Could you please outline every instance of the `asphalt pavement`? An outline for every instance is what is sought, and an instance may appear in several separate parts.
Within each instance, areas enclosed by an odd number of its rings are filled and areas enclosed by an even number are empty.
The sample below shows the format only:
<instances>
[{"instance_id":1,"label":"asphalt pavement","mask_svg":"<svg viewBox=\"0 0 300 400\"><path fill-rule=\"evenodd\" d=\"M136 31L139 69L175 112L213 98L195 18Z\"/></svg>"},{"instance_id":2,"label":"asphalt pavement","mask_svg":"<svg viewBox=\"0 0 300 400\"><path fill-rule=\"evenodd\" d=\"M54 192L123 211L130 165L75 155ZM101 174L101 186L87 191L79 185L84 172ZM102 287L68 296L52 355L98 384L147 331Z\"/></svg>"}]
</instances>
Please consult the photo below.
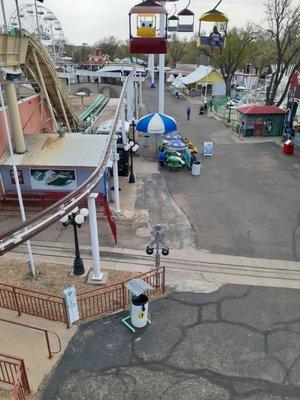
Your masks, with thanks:
<instances>
[{"instance_id":1,"label":"asphalt pavement","mask_svg":"<svg viewBox=\"0 0 300 400\"><path fill-rule=\"evenodd\" d=\"M198 159L202 162L201 176L194 177L187 169L175 173L161 168L165 184L171 198L187 218L191 228L192 240L195 247L215 253L242 256L289 260L300 260L300 156L298 148L293 156L285 156L276 142L258 142L254 137L252 142L238 141L234 134L226 128L224 124L210 117L198 115L198 106L192 105L191 121L187 121L185 111L189 103L185 100L180 100L166 91L165 112L175 118L178 124L180 133L185 137L189 137L199 149ZM152 113L155 109L157 89L144 89L144 100L147 110ZM204 140L212 140L214 144L214 156L205 158L200 155ZM149 160L153 157L153 149L147 148L140 154ZM179 224L176 229L181 229Z\"/></svg>"},{"instance_id":2,"label":"asphalt pavement","mask_svg":"<svg viewBox=\"0 0 300 400\"><path fill-rule=\"evenodd\" d=\"M121 323L122 313L96 321L90 322L80 326L41 395L41 400L77 399L100 400L133 400L294 400L300 398L300 320L299 316L300 302L298 291L294 290L233 285L227 285L214 292L206 294L196 293L170 293L166 298L156 300L150 303L152 325L132 333Z\"/></svg>"}]
</instances>

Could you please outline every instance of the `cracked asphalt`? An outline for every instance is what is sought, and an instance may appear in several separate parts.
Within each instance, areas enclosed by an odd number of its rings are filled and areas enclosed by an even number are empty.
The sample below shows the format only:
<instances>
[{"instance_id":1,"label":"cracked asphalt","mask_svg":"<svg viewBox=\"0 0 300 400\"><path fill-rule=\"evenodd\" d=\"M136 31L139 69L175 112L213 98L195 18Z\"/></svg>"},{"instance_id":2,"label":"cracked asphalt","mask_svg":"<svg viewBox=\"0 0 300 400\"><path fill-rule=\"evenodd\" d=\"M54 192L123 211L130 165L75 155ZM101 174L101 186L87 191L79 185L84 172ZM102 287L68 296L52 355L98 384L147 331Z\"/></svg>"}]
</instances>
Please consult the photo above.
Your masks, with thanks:
<instances>
[{"instance_id":1,"label":"cracked asphalt","mask_svg":"<svg viewBox=\"0 0 300 400\"><path fill-rule=\"evenodd\" d=\"M291 158L283 154L278 144L270 142L260 143L248 143L239 141L223 124L210 117L198 116L198 106L192 105L191 121L186 120L185 112L188 102L184 100L179 100L166 91L165 112L176 119L180 133L185 137L189 137L199 149L198 157L202 164L201 176L195 178L187 169L172 173L164 168L160 169L163 177L162 187L167 186L169 197L181 211L182 216L186 216L184 226L190 225L190 236L183 230L181 237L186 238L198 249L204 249L214 253L238 256L300 261L300 155L299 148ZM157 102L157 89L145 88L143 94L147 111L154 112ZM214 144L214 156L205 158L200 155L204 140L212 140ZM154 151L153 147L141 147L141 156L153 162ZM163 218L163 222L167 226L169 221ZM180 223L176 228L180 234ZM144 180L142 175L139 179Z\"/></svg>"},{"instance_id":2,"label":"cracked asphalt","mask_svg":"<svg viewBox=\"0 0 300 400\"><path fill-rule=\"evenodd\" d=\"M152 301L150 305L152 325L133 334L129 332L121 322L123 313L81 325L40 396L41 400L77 399L96 400L145 400L291 400L300 399L300 298L297 290L243 286L237 285L225 285L215 292L207 294L195 293L169 293L165 298Z\"/></svg>"}]
</instances>

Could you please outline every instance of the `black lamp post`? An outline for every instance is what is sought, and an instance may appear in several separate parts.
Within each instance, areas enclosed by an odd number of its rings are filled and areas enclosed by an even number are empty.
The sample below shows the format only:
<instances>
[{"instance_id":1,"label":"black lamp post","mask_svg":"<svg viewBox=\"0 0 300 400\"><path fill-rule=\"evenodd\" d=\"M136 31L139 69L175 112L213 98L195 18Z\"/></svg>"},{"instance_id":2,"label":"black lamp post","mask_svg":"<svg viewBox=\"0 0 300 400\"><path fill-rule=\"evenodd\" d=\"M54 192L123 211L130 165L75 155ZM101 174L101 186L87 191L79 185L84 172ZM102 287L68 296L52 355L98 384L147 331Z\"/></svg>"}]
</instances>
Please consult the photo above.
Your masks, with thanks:
<instances>
[{"instance_id":1,"label":"black lamp post","mask_svg":"<svg viewBox=\"0 0 300 400\"><path fill-rule=\"evenodd\" d=\"M136 122L135 118L132 118L131 122L130 126L131 124L132 130L132 134L133 140L135 143L135 132Z\"/></svg>"},{"instance_id":2,"label":"black lamp post","mask_svg":"<svg viewBox=\"0 0 300 400\"><path fill-rule=\"evenodd\" d=\"M76 276L83 275L85 272L83 261L80 255L79 243L78 238L78 233L77 228L80 228L85 219L89 213L87 209L83 208L79 211L77 206L71 213L61 218L60 221L65 227L69 225L73 226L74 235L75 251L75 255L73 273Z\"/></svg>"},{"instance_id":3,"label":"black lamp post","mask_svg":"<svg viewBox=\"0 0 300 400\"><path fill-rule=\"evenodd\" d=\"M132 140L130 137L128 144L124 146L124 150L126 151L130 151L130 168L129 183L135 183L135 178L133 170L133 154L138 150L139 146L136 142L135 139L135 127L136 125L134 117L130 125L132 128Z\"/></svg>"},{"instance_id":4,"label":"black lamp post","mask_svg":"<svg viewBox=\"0 0 300 400\"><path fill-rule=\"evenodd\" d=\"M229 124L231 121L231 111L232 107L236 104L231 100L230 99L227 103L227 106L229 110L227 121Z\"/></svg>"},{"instance_id":5,"label":"black lamp post","mask_svg":"<svg viewBox=\"0 0 300 400\"><path fill-rule=\"evenodd\" d=\"M155 259L155 264L156 268L160 268L160 249L163 256L167 256L169 253L169 248L166 246L165 241L165 235L162 231L161 225L157 224L156 226L155 224L153 231L151 232L153 239L149 244L146 249L146 253L151 256L156 250Z\"/></svg>"}]
</instances>

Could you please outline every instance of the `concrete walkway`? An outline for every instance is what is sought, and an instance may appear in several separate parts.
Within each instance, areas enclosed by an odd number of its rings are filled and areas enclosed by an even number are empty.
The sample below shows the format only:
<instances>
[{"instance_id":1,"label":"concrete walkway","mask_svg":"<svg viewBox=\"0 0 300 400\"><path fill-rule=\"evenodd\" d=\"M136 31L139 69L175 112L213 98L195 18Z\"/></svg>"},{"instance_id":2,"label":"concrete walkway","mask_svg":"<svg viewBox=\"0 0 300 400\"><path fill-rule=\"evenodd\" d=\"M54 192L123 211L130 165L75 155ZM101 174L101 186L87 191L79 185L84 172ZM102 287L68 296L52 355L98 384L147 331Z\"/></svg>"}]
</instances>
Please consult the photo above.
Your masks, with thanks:
<instances>
[{"instance_id":1,"label":"concrete walkway","mask_svg":"<svg viewBox=\"0 0 300 400\"><path fill-rule=\"evenodd\" d=\"M57 363L77 329L77 327L67 328L65 324L47 320L46 319L23 314L19 318L16 312L0 308L0 319L4 319L45 329L55 333L59 336L62 348L61 352L49 359L46 341L44 333L25 327L0 321L0 330L1 334L0 345L0 352L8 355L15 356L24 360L30 387L32 393L36 393L42 382L52 369ZM51 348L54 352L58 350L58 342L56 337L50 333L49 338Z\"/></svg>"},{"instance_id":2,"label":"concrete walkway","mask_svg":"<svg viewBox=\"0 0 300 400\"><path fill-rule=\"evenodd\" d=\"M41 400L77 399L100 400L112 399L117 400L292 400L300 399L300 303L298 291L283 289L228 285L215 292L206 294L188 293L171 293L165 298L150 303L152 325L133 334L128 331L122 323L120 314L98 321L93 321L81 326L69 346L41 396Z\"/></svg>"}]
</instances>

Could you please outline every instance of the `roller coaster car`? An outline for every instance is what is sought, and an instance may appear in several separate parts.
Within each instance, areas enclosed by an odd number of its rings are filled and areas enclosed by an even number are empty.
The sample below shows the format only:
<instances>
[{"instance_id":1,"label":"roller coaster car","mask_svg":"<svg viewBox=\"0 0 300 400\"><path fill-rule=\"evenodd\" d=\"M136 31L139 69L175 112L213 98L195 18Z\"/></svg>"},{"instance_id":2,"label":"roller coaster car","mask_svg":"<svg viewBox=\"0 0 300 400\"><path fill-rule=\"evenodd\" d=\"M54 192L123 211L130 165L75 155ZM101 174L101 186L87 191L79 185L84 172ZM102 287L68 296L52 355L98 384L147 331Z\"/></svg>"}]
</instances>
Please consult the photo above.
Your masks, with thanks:
<instances>
[{"instance_id":1,"label":"roller coaster car","mask_svg":"<svg viewBox=\"0 0 300 400\"><path fill-rule=\"evenodd\" d=\"M165 54L167 51L167 10L159 4L152 0L147 0L131 8L129 13L130 41L130 53L135 54ZM136 36L132 36L132 15L137 15L136 26ZM159 17L159 25L157 28L157 15L161 14L165 15L162 22ZM159 36L160 28L162 28L161 23L165 25L163 27L164 34Z\"/></svg>"}]
</instances>

